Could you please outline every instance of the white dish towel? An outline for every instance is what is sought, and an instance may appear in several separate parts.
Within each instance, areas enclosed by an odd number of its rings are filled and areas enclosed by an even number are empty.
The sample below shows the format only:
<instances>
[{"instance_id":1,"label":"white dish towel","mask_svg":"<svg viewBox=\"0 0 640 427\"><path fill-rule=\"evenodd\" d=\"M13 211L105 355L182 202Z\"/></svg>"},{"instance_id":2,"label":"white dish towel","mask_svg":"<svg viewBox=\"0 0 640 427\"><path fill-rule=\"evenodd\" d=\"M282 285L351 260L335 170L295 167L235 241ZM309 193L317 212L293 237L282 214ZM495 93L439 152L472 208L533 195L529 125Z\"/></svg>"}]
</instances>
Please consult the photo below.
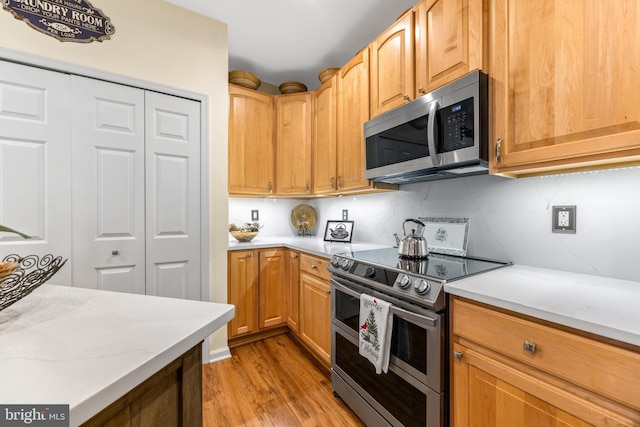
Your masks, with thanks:
<instances>
[{"instance_id":1,"label":"white dish towel","mask_svg":"<svg viewBox=\"0 0 640 427\"><path fill-rule=\"evenodd\" d=\"M393 329L393 315L390 311L391 304L366 294L360 294L359 333L359 354L368 359L375 367L377 374L388 372L392 329Z\"/></svg>"}]
</instances>

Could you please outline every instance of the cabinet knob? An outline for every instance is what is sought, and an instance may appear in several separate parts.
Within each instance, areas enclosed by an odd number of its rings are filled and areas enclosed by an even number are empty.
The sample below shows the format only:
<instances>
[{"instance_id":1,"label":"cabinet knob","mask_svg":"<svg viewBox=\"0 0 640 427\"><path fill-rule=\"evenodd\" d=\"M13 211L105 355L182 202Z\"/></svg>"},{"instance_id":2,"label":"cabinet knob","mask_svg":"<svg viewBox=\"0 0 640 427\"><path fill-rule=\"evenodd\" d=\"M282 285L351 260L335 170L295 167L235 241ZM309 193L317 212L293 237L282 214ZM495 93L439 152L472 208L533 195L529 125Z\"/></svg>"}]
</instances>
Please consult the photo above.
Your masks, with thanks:
<instances>
[{"instance_id":1,"label":"cabinet knob","mask_svg":"<svg viewBox=\"0 0 640 427\"><path fill-rule=\"evenodd\" d=\"M418 90L419 93L424 94L426 93L426 90L422 87L421 86Z\"/></svg>"},{"instance_id":2,"label":"cabinet knob","mask_svg":"<svg viewBox=\"0 0 640 427\"><path fill-rule=\"evenodd\" d=\"M317 269L317 266L314 264L312 264L311 267L313 269Z\"/></svg>"},{"instance_id":3,"label":"cabinet knob","mask_svg":"<svg viewBox=\"0 0 640 427\"><path fill-rule=\"evenodd\" d=\"M523 347L525 351L527 351L534 355L536 354L537 346L535 343L528 341L525 340L524 343Z\"/></svg>"},{"instance_id":4,"label":"cabinet knob","mask_svg":"<svg viewBox=\"0 0 640 427\"><path fill-rule=\"evenodd\" d=\"M327 294L331 294L331 290L327 290L326 292Z\"/></svg>"},{"instance_id":5,"label":"cabinet knob","mask_svg":"<svg viewBox=\"0 0 640 427\"><path fill-rule=\"evenodd\" d=\"M252 257L252 253L248 253L247 256L248 257Z\"/></svg>"},{"instance_id":6,"label":"cabinet knob","mask_svg":"<svg viewBox=\"0 0 640 427\"><path fill-rule=\"evenodd\" d=\"M410 96L408 94L404 94L404 100L409 101L411 100Z\"/></svg>"},{"instance_id":7,"label":"cabinet knob","mask_svg":"<svg viewBox=\"0 0 640 427\"><path fill-rule=\"evenodd\" d=\"M115 256L119 255L119 251L117 250L112 250L112 255Z\"/></svg>"},{"instance_id":8,"label":"cabinet knob","mask_svg":"<svg viewBox=\"0 0 640 427\"><path fill-rule=\"evenodd\" d=\"M459 361L461 361L463 357L463 353L459 351L454 351L454 357Z\"/></svg>"}]
</instances>

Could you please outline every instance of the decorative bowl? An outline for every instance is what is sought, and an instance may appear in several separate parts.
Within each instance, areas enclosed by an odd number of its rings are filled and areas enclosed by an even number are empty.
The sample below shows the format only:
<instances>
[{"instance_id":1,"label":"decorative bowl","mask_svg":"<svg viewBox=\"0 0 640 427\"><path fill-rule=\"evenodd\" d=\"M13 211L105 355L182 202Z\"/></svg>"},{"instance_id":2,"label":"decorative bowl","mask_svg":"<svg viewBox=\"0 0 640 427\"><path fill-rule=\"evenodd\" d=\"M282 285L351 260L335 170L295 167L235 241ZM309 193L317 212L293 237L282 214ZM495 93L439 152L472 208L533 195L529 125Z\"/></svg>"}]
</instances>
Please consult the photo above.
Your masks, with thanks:
<instances>
[{"instance_id":1,"label":"decorative bowl","mask_svg":"<svg viewBox=\"0 0 640 427\"><path fill-rule=\"evenodd\" d=\"M257 231L230 231L230 233L237 241L242 242L248 242L250 241L257 236L259 232Z\"/></svg>"},{"instance_id":2,"label":"decorative bowl","mask_svg":"<svg viewBox=\"0 0 640 427\"><path fill-rule=\"evenodd\" d=\"M323 83L328 80L335 74L339 71L339 68L327 68L325 69L319 73L318 77L321 83Z\"/></svg>"},{"instance_id":3,"label":"decorative bowl","mask_svg":"<svg viewBox=\"0 0 640 427\"><path fill-rule=\"evenodd\" d=\"M294 81L289 81L281 84L279 87L281 94L289 94L294 93L303 92L307 91L307 87L303 83Z\"/></svg>"},{"instance_id":4,"label":"decorative bowl","mask_svg":"<svg viewBox=\"0 0 640 427\"><path fill-rule=\"evenodd\" d=\"M229 72L229 82L237 85L256 90L260 85L261 81L258 77L248 71L234 70Z\"/></svg>"}]
</instances>

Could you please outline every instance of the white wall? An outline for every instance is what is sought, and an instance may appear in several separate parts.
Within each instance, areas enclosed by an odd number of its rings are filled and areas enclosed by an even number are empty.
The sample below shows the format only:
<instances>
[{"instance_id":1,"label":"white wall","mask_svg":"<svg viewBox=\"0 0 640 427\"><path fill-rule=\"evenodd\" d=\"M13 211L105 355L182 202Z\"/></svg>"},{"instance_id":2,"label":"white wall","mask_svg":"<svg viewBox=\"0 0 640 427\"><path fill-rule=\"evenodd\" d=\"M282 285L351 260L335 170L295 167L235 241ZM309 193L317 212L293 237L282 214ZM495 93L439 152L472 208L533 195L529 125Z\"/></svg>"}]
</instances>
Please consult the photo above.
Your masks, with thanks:
<instances>
[{"instance_id":1,"label":"white wall","mask_svg":"<svg viewBox=\"0 0 640 427\"><path fill-rule=\"evenodd\" d=\"M92 4L110 18L116 30L111 39L102 42L84 43L62 42L34 30L5 10L0 10L0 47L95 69L209 96L210 205L211 300L225 303L227 297L226 284L228 232L227 171L228 74L227 25L180 8L161 0L92 0ZM213 350L226 347L226 327L222 329L212 337L211 346Z\"/></svg>"},{"instance_id":2,"label":"white wall","mask_svg":"<svg viewBox=\"0 0 640 427\"><path fill-rule=\"evenodd\" d=\"M480 176L400 186L400 191L381 194L320 199L308 201L318 210L319 223L314 230L316 235L322 236L327 219L341 219L342 209L349 209L349 219L354 220L354 240L391 245L395 242L392 233L402 233L402 221L420 216L453 216L470 218L469 255L508 260L520 264L630 280L640 281L640 168L633 168L534 178L509 179L491 176ZM280 221L288 221L291 206L304 201L256 199L254 203L247 199L230 199L230 219L247 211L248 216L255 203L261 203L261 214L265 219L265 232L279 231L295 233L295 229L282 226ZM577 205L577 234L555 234L551 232L551 208L555 205Z\"/></svg>"}]
</instances>

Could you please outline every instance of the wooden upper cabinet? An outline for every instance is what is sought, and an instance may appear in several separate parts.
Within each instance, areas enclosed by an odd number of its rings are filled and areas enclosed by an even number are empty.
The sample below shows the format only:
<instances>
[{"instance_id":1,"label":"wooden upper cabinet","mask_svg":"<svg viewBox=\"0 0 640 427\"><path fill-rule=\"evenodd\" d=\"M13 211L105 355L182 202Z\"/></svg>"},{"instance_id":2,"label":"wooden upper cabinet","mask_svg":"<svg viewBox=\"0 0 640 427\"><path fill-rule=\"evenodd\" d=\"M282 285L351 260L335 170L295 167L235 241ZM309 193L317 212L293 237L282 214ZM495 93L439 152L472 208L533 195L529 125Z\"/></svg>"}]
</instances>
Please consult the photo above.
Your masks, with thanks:
<instances>
[{"instance_id":1,"label":"wooden upper cabinet","mask_svg":"<svg viewBox=\"0 0 640 427\"><path fill-rule=\"evenodd\" d=\"M416 96L420 96L457 79L476 69L486 70L487 66L486 49L486 14L483 8L483 0L422 0L414 9L416 16L416 23L415 27L416 41L415 57L416 61Z\"/></svg>"},{"instance_id":2,"label":"wooden upper cabinet","mask_svg":"<svg viewBox=\"0 0 640 427\"><path fill-rule=\"evenodd\" d=\"M276 194L281 195L310 195L312 191L311 172L312 160L313 106L313 92L308 92L276 96L277 176Z\"/></svg>"},{"instance_id":3,"label":"wooden upper cabinet","mask_svg":"<svg viewBox=\"0 0 640 427\"><path fill-rule=\"evenodd\" d=\"M490 11L492 32L490 37L492 92L492 126L490 172L516 175L597 166L640 159L640 27L640 2L620 0L600 1L522 0L496 0Z\"/></svg>"},{"instance_id":4,"label":"wooden upper cabinet","mask_svg":"<svg viewBox=\"0 0 640 427\"><path fill-rule=\"evenodd\" d=\"M313 169L314 173L313 184L315 194L330 194L335 192L337 187L337 165L336 154L337 146L336 142L337 134L337 74L321 85L315 92L315 110L316 114L314 140L313 145Z\"/></svg>"},{"instance_id":5,"label":"wooden upper cabinet","mask_svg":"<svg viewBox=\"0 0 640 427\"><path fill-rule=\"evenodd\" d=\"M388 29L376 38L370 45L370 65L371 79L370 84L371 106L371 118L414 99L414 15L411 11L405 14Z\"/></svg>"},{"instance_id":6,"label":"wooden upper cabinet","mask_svg":"<svg viewBox=\"0 0 640 427\"><path fill-rule=\"evenodd\" d=\"M364 177L365 163L364 132L364 123L369 120L369 51L366 47L340 69L338 76L338 113L337 162L337 183L338 191L350 190L371 187L369 181Z\"/></svg>"},{"instance_id":7,"label":"wooden upper cabinet","mask_svg":"<svg viewBox=\"0 0 640 427\"><path fill-rule=\"evenodd\" d=\"M230 103L229 110L228 151L229 156L228 163L228 192L233 195L268 195L274 191L275 157L274 118L274 101L271 95L229 84L229 95Z\"/></svg>"}]
</instances>

